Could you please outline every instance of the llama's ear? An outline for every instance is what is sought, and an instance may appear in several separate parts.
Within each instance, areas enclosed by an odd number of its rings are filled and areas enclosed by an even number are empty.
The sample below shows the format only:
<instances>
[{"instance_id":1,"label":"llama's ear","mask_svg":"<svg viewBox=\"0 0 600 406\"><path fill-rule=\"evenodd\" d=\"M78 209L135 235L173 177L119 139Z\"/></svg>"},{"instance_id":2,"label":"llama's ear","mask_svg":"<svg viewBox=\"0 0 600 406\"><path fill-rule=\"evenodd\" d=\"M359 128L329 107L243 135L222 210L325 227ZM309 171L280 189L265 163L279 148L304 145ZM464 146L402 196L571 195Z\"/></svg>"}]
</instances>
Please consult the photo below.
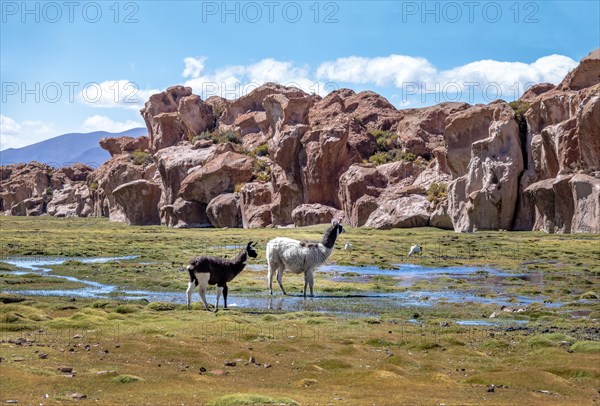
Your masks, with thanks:
<instances>
[{"instance_id":1,"label":"llama's ear","mask_svg":"<svg viewBox=\"0 0 600 406\"><path fill-rule=\"evenodd\" d=\"M255 247L257 244L257 242L254 242L252 245L252 247Z\"/></svg>"},{"instance_id":2,"label":"llama's ear","mask_svg":"<svg viewBox=\"0 0 600 406\"><path fill-rule=\"evenodd\" d=\"M337 226L339 224L338 220L334 218L331 223L332 225Z\"/></svg>"}]
</instances>

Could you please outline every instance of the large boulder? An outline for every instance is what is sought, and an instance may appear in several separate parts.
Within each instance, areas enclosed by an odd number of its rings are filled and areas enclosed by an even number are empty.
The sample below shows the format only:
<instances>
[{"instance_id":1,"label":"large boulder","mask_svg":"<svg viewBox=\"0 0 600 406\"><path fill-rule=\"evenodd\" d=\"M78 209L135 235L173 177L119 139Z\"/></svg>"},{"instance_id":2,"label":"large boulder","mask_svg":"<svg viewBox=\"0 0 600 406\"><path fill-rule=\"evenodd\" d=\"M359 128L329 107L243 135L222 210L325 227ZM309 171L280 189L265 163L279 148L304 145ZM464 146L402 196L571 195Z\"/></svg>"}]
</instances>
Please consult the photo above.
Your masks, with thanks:
<instances>
[{"instance_id":1,"label":"large boulder","mask_svg":"<svg viewBox=\"0 0 600 406\"><path fill-rule=\"evenodd\" d=\"M245 184L241 189L240 194L240 207L242 218L242 223L244 228L257 228L266 227L272 224L271 208L271 204L273 196L273 191L271 183L255 182Z\"/></svg>"},{"instance_id":2,"label":"large boulder","mask_svg":"<svg viewBox=\"0 0 600 406\"><path fill-rule=\"evenodd\" d=\"M447 124L444 136L446 141L447 157L447 165L453 178L457 178L466 174L468 170L468 166L471 160L472 145L476 142L490 137L490 126L494 120L494 116L499 107L498 103L493 103L489 105L476 105L468 109L453 114L447 118ZM505 109L503 104L501 109Z\"/></svg>"},{"instance_id":3,"label":"large boulder","mask_svg":"<svg viewBox=\"0 0 600 406\"><path fill-rule=\"evenodd\" d=\"M143 179L139 179L121 185L114 189L112 192L116 202L121 208L124 214L125 222L129 225L151 225L160 224L160 219L158 205L161 194L161 186Z\"/></svg>"},{"instance_id":4,"label":"large boulder","mask_svg":"<svg viewBox=\"0 0 600 406\"><path fill-rule=\"evenodd\" d=\"M236 185L244 184L252 178L253 172L254 159L246 155L244 155L231 151L216 156L201 167L190 174L182 181L180 195L187 200L192 200L207 204L215 197L223 193L230 193L234 191Z\"/></svg>"},{"instance_id":5,"label":"large boulder","mask_svg":"<svg viewBox=\"0 0 600 406\"><path fill-rule=\"evenodd\" d=\"M243 226L240 205L240 197L239 193L226 193L215 197L211 200L206 209L206 211L208 218L214 227L221 228L227 227L230 228L237 228Z\"/></svg>"},{"instance_id":6,"label":"large boulder","mask_svg":"<svg viewBox=\"0 0 600 406\"><path fill-rule=\"evenodd\" d=\"M433 148L444 146L444 136L446 129L446 120L451 114L465 110L470 106L467 103L447 102L424 108L399 110L400 117L394 128L399 137L402 146L405 152L410 152L418 156L422 156L428 159L431 157Z\"/></svg>"},{"instance_id":7,"label":"large boulder","mask_svg":"<svg viewBox=\"0 0 600 406\"><path fill-rule=\"evenodd\" d=\"M203 148L194 149L190 144L185 143L181 145L165 148L157 152L154 157L160 177L162 183L163 193L161 200L161 206L174 204L175 200L179 197L181 185L182 181L187 177L190 171L203 165L211 159L217 151L231 148L226 146L218 146L210 144Z\"/></svg>"},{"instance_id":8,"label":"large boulder","mask_svg":"<svg viewBox=\"0 0 600 406\"><path fill-rule=\"evenodd\" d=\"M125 215L122 210L121 206L117 205L112 192L121 185L133 181L143 179L149 180L153 177L156 170L154 164L135 164L128 155L123 154L117 155L106 162L89 175L88 181L92 199L94 203L93 215L99 217L107 217L112 221L126 221Z\"/></svg>"},{"instance_id":9,"label":"large boulder","mask_svg":"<svg viewBox=\"0 0 600 406\"><path fill-rule=\"evenodd\" d=\"M162 148L174 145L183 138L185 131L180 121L178 112L179 103L182 98L192 95L192 88L181 86L173 86L163 92L152 95L146 103L144 107L140 112L145 121L147 127L150 140L149 145L152 152L156 151Z\"/></svg>"},{"instance_id":10,"label":"large boulder","mask_svg":"<svg viewBox=\"0 0 600 406\"><path fill-rule=\"evenodd\" d=\"M10 210L10 215L15 216L38 216L43 214L46 212L47 200L46 196L38 196L25 199L12 206Z\"/></svg>"},{"instance_id":11,"label":"large boulder","mask_svg":"<svg viewBox=\"0 0 600 406\"><path fill-rule=\"evenodd\" d=\"M2 181L0 184L0 211L10 211L12 207L19 204L27 199L47 196L54 187L60 188L61 184L53 186L51 181L53 170L50 166L33 161L27 164L16 164L2 167ZM34 213L31 202L14 210L15 215L27 215L27 211Z\"/></svg>"},{"instance_id":12,"label":"large boulder","mask_svg":"<svg viewBox=\"0 0 600 406\"><path fill-rule=\"evenodd\" d=\"M360 155L348 144L349 126L334 125L330 127L308 131L301 139L302 149L300 156L301 176L305 203L319 203L338 208L342 206L338 196L340 176L354 163L360 162Z\"/></svg>"},{"instance_id":13,"label":"large boulder","mask_svg":"<svg viewBox=\"0 0 600 406\"><path fill-rule=\"evenodd\" d=\"M574 215L571 224L571 232L578 233L600 233L600 178L582 174L574 175L569 182L572 190L574 205Z\"/></svg>"},{"instance_id":14,"label":"large boulder","mask_svg":"<svg viewBox=\"0 0 600 406\"><path fill-rule=\"evenodd\" d=\"M338 219L343 216L343 212L332 207L319 204L305 204L297 207L293 210L292 215L295 227L301 227L319 224L329 224L334 219Z\"/></svg>"},{"instance_id":15,"label":"large boulder","mask_svg":"<svg viewBox=\"0 0 600 406\"><path fill-rule=\"evenodd\" d=\"M293 223L292 214L293 209L304 202L304 195L301 175L302 171L298 157L302 148L301 139L309 129L308 120L308 112L310 108L318 98L314 96L307 96L290 98L282 94L274 94L266 97L263 103L269 123L272 136L269 142L269 154L273 162L271 172L271 176L274 192L274 198L271 210L273 223L279 225L287 225Z\"/></svg>"},{"instance_id":16,"label":"large boulder","mask_svg":"<svg viewBox=\"0 0 600 406\"><path fill-rule=\"evenodd\" d=\"M164 205L160 207L160 218L161 224L175 228L201 228L210 227L211 224L207 216L207 209L206 205L198 202L185 200L181 198L177 198L173 204Z\"/></svg>"},{"instance_id":17,"label":"large boulder","mask_svg":"<svg viewBox=\"0 0 600 406\"><path fill-rule=\"evenodd\" d=\"M578 66L569 73L558 86L558 89L563 90L580 90L594 85L600 83L600 48L593 51L581 60Z\"/></svg>"},{"instance_id":18,"label":"large boulder","mask_svg":"<svg viewBox=\"0 0 600 406\"><path fill-rule=\"evenodd\" d=\"M412 162L399 161L376 166L372 164L353 164L339 179L339 196L346 221L354 227L365 225L373 212L379 207L387 203L393 204L394 200L409 193L422 192L423 188L411 189L410 187L418 178L422 170L419 166Z\"/></svg>"},{"instance_id":19,"label":"large boulder","mask_svg":"<svg viewBox=\"0 0 600 406\"><path fill-rule=\"evenodd\" d=\"M289 98L302 97L308 95L300 89L293 87L288 87L273 83L265 83L257 88L224 106L225 110L220 117L220 124L228 126L233 125L239 115L249 112L264 111L263 102L266 97L273 94L282 94Z\"/></svg>"},{"instance_id":20,"label":"large boulder","mask_svg":"<svg viewBox=\"0 0 600 406\"><path fill-rule=\"evenodd\" d=\"M215 118L213 115L213 108L202 100L198 95L183 96L179 101L178 110L182 126L184 130L187 139L191 140L202 132L214 127L215 123Z\"/></svg>"},{"instance_id":21,"label":"large boulder","mask_svg":"<svg viewBox=\"0 0 600 406\"><path fill-rule=\"evenodd\" d=\"M366 227L370 227L380 229L423 227L428 226L430 217L428 197L418 194L410 194L397 199L384 201L376 210L371 213L365 224Z\"/></svg>"},{"instance_id":22,"label":"large boulder","mask_svg":"<svg viewBox=\"0 0 600 406\"><path fill-rule=\"evenodd\" d=\"M66 184L63 188L55 190L53 192L51 200L47 203L47 212L50 216L61 217L87 217L92 214L93 206L93 202L91 198L88 186L82 183L77 184Z\"/></svg>"},{"instance_id":23,"label":"large boulder","mask_svg":"<svg viewBox=\"0 0 600 406\"><path fill-rule=\"evenodd\" d=\"M145 151L149 149L149 138L146 136L135 137L123 136L121 137L112 137L102 138L99 143L100 147L107 151L113 156L132 152L137 150L141 151Z\"/></svg>"},{"instance_id":24,"label":"large boulder","mask_svg":"<svg viewBox=\"0 0 600 406\"><path fill-rule=\"evenodd\" d=\"M459 117L450 118L453 130L448 145L448 164L454 179L450 184L448 189L448 210L451 216L455 230L471 232L480 229L511 229L518 197L518 179L524 168L519 127L512 109L505 102L496 102L486 106L480 106L458 113ZM463 139L470 139L474 140L468 149ZM450 153L453 144L461 154ZM481 126L487 122L487 129ZM483 137L486 129L487 136ZM465 154L470 157L466 160Z\"/></svg>"}]
</instances>

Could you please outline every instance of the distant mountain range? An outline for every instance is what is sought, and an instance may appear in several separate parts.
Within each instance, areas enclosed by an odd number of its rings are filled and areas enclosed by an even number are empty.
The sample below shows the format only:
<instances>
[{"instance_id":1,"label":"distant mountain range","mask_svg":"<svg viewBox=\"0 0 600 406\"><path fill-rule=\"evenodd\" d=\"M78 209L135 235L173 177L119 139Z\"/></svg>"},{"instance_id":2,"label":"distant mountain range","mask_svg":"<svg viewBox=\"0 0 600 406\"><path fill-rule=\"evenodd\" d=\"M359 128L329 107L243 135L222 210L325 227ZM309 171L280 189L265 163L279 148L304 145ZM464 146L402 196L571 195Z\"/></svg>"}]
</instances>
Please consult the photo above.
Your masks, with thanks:
<instances>
[{"instance_id":1,"label":"distant mountain range","mask_svg":"<svg viewBox=\"0 0 600 406\"><path fill-rule=\"evenodd\" d=\"M113 133L102 131L87 133L71 133L62 135L46 140L20 148L10 148L0 152L0 164L5 165L17 163L26 163L32 161L37 161L41 163L45 163L56 167L67 166L77 162L85 164L95 168L101 165L110 158L110 154L99 146L100 139L107 137L117 137L124 136L137 137L147 135L147 128L135 128L119 133Z\"/></svg>"}]
</instances>

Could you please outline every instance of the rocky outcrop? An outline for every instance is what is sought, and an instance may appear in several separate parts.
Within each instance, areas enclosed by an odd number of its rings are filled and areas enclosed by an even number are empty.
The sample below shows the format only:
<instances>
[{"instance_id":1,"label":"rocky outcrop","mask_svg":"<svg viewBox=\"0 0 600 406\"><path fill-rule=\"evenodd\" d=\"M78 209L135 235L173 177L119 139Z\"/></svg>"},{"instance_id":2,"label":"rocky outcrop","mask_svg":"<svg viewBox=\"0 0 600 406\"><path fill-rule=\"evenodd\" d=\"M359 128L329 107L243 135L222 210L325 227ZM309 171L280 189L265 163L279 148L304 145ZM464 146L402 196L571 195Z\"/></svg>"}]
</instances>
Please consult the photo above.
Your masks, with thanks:
<instances>
[{"instance_id":1,"label":"rocky outcrop","mask_svg":"<svg viewBox=\"0 0 600 406\"><path fill-rule=\"evenodd\" d=\"M230 228L241 227L243 226L240 205L240 197L239 193L226 193L218 196L211 200L206 209L206 211L208 218L214 227L221 228L227 227Z\"/></svg>"},{"instance_id":2,"label":"rocky outcrop","mask_svg":"<svg viewBox=\"0 0 600 406\"><path fill-rule=\"evenodd\" d=\"M400 198L387 200L380 204L376 210L371 213L364 226L381 229L420 227L428 226L430 217L429 202L426 196L415 194L411 194Z\"/></svg>"},{"instance_id":3,"label":"rocky outcrop","mask_svg":"<svg viewBox=\"0 0 600 406\"><path fill-rule=\"evenodd\" d=\"M513 222L518 193L518 181L524 166L519 127L512 108L503 102L496 102L486 106L476 106L449 118L447 134L448 144L448 164L454 179L450 184L448 190L448 207L455 230L470 232L478 230L510 229ZM473 140L468 147L463 138Z\"/></svg>"},{"instance_id":4,"label":"rocky outcrop","mask_svg":"<svg viewBox=\"0 0 600 406\"><path fill-rule=\"evenodd\" d=\"M8 214L23 216L36 216L44 214L59 217L85 217L91 214L93 205L86 182L93 170L88 166L79 163L66 167L55 169L46 165L34 162L27 164L19 164L0 167L0 172L2 179L0 186L0 209Z\"/></svg>"},{"instance_id":5,"label":"rocky outcrop","mask_svg":"<svg viewBox=\"0 0 600 406\"><path fill-rule=\"evenodd\" d=\"M217 151L225 149L224 147L218 147L210 142L205 148L194 149L190 144L186 144L165 148L157 152L154 157L162 184L163 194L161 198L161 206L173 204L179 196L180 192L181 184L188 175L189 171L203 165L211 159Z\"/></svg>"},{"instance_id":6,"label":"rocky outcrop","mask_svg":"<svg viewBox=\"0 0 600 406\"><path fill-rule=\"evenodd\" d=\"M438 147L444 147L444 136L446 129L446 120L448 116L454 113L466 110L470 106L466 103L455 103L449 102L435 105L430 107L415 109L408 109L399 111L400 117L398 122L395 127L395 131L399 136L399 140L404 150L418 156L424 157L428 159L432 156L432 150Z\"/></svg>"},{"instance_id":7,"label":"rocky outcrop","mask_svg":"<svg viewBox=\"0 0 600 406\"><path fill-rule=\"evenodd\" d=\"M301 138L302 150L300 155L301 175L305 203L319 203L335 207L342 207L338 195L340 176L354 163L360 162L360 155L349 145L349 127L342 125L334 125L327 128L309 131Z\"/></svg>"},{"instance_id":8,"label":"rocky outcrop","mask_svg":"<svg viewBox=\"0 0 600 406\"><path fill-rule=\"evenodd\" d=\"M243 228L253 228L266 227L272 224L271 205L273 194L272 186L270 183L252 182L244 185L240 192L240 206Z\"/></svg>"},{"instance_id":9,"label":"rocky outcrop","mask_svg":"<svg viewBox=\"0 0 600 406\"><path fill-rule=\"evenodd\" d=\"M339 179L340 189L339 195L346 221L355 227L370 224L371 227L387 227L389 220L379 220L375 217L385 216L389 217L389 213L396 210L392 208L397 199L412 193L423 193L424 189L420 187L413 188L411 187L423 169L412 162L395 162L377 166L370 164L356 164L352 166ZM417 203L416 199L404 202ZM382 206L386 206L378 211L377 211Z\"/></svg>"},{"instance_id":10,"label":"rocky outcrop","mask_svg":"<svg viewBox=\"0 0 600 406\"><path fill-rule=\"evenodd\" d=\"M181 98L179 102L178 111L182 126L184 130L187 139L192 140L197 135L206 130L214 127L215 123L215 118L213 115L213 110L211 106L203 101L198 95L190 95Z\"/></svg>"},{"instance_id":11,"label":"rocky outcrop","mask_svg":"<svg viewBox=\"0 0 600 406\"><path fill-rule=\"evenodd\" d=\"M27 199L40 197L49 195L52 189L51 184L51 177L53 170L50 166L36 162L32 162L28 164L19 164L4 166L2 167L2 182L0 185L0 209L3 211L11 211L12 208ZM21 205L20 208L13 211L14 215L26 215L25 206L30 207L32 203L28 203L27 205Z\"/></svg>"},{"instance_id":12,"label":"rocky outcrop","mask_svg":"<svg viewBox=\"0 0 600 406\"><path fill-rule=\"evenodd\" d=\"M600 171L600 50L589 54L559 85L544 83L530 87L517 102L508 104L502 101L473 106L463 103L444 103L426 108L397 110L387 99L371 91L335 90L323 98L308 94L299 89L268 83L233 101L214 96L205 101L181 85L151 96L141 111L148 129L148 137L102 139L101 146L111 153L112 159L94 171L83 166L56 169L39 164L0 166L0 209L6 213L25 215L83 216L94 215L135 224L160 223L173 227L254 227L304 225L326 222L341 214L350 225L380 228L431 226L470 232L485 229L544 230L548 232L589 232L597 229L600 206L597 196Z\"/></svg>"},{"instance_id":13,"label":"rocky outcrop","mask_svg":"<svg viewBox=\"0 0 600 406\"><path fill-rule=\"evenodd\" d=\"M568 74L558 86L558 90L579 90L596 85L600 82L600 48L593 51L587 56L582 59L577 67Z\"/></svg>"},{"instance_id":14,"label":"rocky outcrop","mask_svg":"<svg viewBox=\"0 0 600 406\"><path fill-rule=\"evenodd\" d=\"M155 225L160 224L160 218L158 208L158 204L161 194L161 190L159 185L143 179L133 181L123 184L113 190L113 195L117 204L119 205L123 212L125 217L125 222L129 225Z\"/></svg>"},{"instance_id":15,"label":"rocky outcrop","mask_svg":"<svg viewBox=\"0 0 600 406\"><path fill-rule=\"evenodd\" d=\"M577 174L569 182L573 193L574 213L571 228L571 232L578 233L600 233L600 178L581 174Z\"/></svg>"},{"instance_id":16,"label":"rocky outcrop","mask_svg":"<svg viewBox=\"0 0 600 406\"><path fill-rule=\"evenodd\" d=\"M148 130L150 151L155 152L161 149L173 146L185 139L190 140L201 132L212 128L215 123L212 111L212 106L204 102L197 96L192 94L191 87L173 86L162 92L151 96L141 111Z\"/></svg>"},{"instance_id":17,"label":"rocky outcrop","mask_svg":"<svg viewBox=\"0 0 600 406\"><path fill-rule=\"evenodd\" d=\"M577 175L565 175L537 182L528 187L525 191L531 198L535 206L535 220L534 229L552 233L595 233L600 232L600 179L587 175L581 174Z\"/></svg>"},{"instance_id":18,"label":"rocky outcrop","mask_svg":"<svg viewBox=\"0 0 600 406\"><path fill-rule=\"evenodd\" d=\"M193 201L188 201L178 197L173 204L163 205L160 208L160 223L169 227L178 228L203 228L212 226L210 222L206 212L207 208L205 204Z\"/></svg>"},{"instance_id":19,"label":"rocky outcrop","mask_svg":"<svg viewBox=\"0 0 600 406\"><path fill-rule=\"evenodd\" d=\"M248 182L253 176L253 169L254 159L249 156L230 151L217 155L203 165L198 169L192 172L181 182L180 196L187 200L193 200L202 203L208 204L212 199L221 194L234 192L235 185L242 185Z\"/></svg>"},{"instance_id":20,"label":"rocky outcrop","mask_svg":"<svg viewBox=\"0 0 600 406\"><path fill-rule=\"evenodd\" d=\"M293 210L292 215L295 227L301 227L319 224L329 224L334 219L338 219L343 218L343 212L332 207L319 204L305 204L297 207Z\"/></svg>"},{"instance_id":21,"label":"rocky outcrop","mask_svg":"<svg viewBox=\"0 0 600 406\"><path fill-rule=\"evenodd\" d=\"M88 186L83 183L78 184L66 184L61 190L54 190L51 200L47 203L47 212L50 216L59 217L87 217L91 215L93 211L93 201L90 196L90 192Z\"/></svg>"},{"instance_id":22,"label":"rocky outcrop","mask_svg":"<svg viewBox=\"0 0 600 406\"><path fill-rule=\"evenodd\" d=\"M227 104L220 118L220 123L229 126L233 125L238 117L248 112L259 112L264 111L263 102L267 96L274 94L282 94L289 98L302 97L307 95L300 89L292 87L288 87L273 83L266 83L253 90L249 93Z\"/></svg>"},{"instance_id":23,"label":"rocky outcrop","mask_svg":"<svg viewBox=\"0 0 600 406\"><path fill-rule=\"evenodd\" d=\"M560 85L540 93L534 97L526 93L519 101L529 103L529 107L524 115L527 128L526 153L527 168L521 179L520 188L524 191L519 206L519 213L514 228L541 230L560 233L579 232L588 226L577 226L573 219L589 218L596 209L590 209L590 201L584 199L587 203L580 206L574 196L571 181L574 176L588 176L592 179L600 179L600 78L600 51L596 50L582 60L578 67L568 74Z\"/></svg>"},{"instance_id":24,"label":"rocky outcrop","mask_svg":"<svg viewBox=\"0 0 600 406\"><path fill-rule=\"evenodd\" d=\"M123 137L112 137L102 138L99 143L100 147L107 151L113 156L133 152L137 150L140 151L147 151L149 148L149 138L145 136L137 137L121 136Z\"/></svg>"},{"instance_id":25,"label":"rocky outcrop","mask_svg":"<svg viewBox=\"0 0 600 406\"><path fill-rule=\"evenodd\" d=\"M126 221L126 217L121 206L117 205L112 192L121 185L127 183L137 180L144 179L149 180L153 178L156 169L153 164L139 165L133 162L128 155L123 154L115 156L95 170L89 177L89 187L94 204L93 215L99 217L107 217L112 221Z\"/></svg>"}]
</instances>

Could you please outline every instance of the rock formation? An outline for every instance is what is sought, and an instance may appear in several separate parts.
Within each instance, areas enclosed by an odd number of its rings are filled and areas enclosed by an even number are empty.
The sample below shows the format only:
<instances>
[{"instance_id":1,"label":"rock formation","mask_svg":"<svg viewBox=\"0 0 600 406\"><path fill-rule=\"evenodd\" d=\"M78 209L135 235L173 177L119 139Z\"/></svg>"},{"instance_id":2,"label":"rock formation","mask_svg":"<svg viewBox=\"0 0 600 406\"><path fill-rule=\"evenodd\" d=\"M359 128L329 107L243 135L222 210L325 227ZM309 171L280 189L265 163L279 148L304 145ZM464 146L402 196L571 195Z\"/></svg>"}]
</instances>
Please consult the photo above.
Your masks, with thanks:
<instances>
[{"instance_id":1,"label":"rock formation","mask_svg":"<svg viewBox=\"0 0 600 406\"><path fill-rule=\"evenodd\" d=\"M150 97L141 112L148 129L148 137L102 138L100 145L113 157L96 170L80 165L57 169L36 163L0 167L0 211L12 215L101 216L131 224L161 224L173 227L257 227L320 224L342 216L350 225L380 228L431 226L466 232L489 229L542 230L549 232L600 232L600 50L591 53L557 85L543 83L531 87L515 102L496 101L489 104L444 103L424 108L399 110L383 97L371 91L335 90L322 98L292 87L267 83L233 101L214 96L204 101L189 88L176 85Z\"/></svg>"}]
</instances>

